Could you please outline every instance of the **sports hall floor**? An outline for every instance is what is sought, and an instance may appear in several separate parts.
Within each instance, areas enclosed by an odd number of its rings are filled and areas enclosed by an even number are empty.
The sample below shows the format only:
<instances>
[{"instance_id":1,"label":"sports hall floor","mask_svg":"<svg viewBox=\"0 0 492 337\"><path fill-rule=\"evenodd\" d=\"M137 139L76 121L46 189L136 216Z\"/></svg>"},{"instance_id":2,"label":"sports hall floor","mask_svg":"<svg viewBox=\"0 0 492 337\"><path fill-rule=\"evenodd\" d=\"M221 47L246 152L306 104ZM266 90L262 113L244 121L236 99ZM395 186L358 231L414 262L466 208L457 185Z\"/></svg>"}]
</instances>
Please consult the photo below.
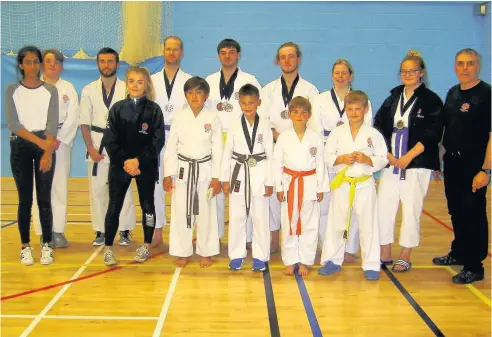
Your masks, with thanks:
<instances>
[{"instance_id":1,"label":"sports hall floor","mask_svg":"<svg viewBox=\"0 0 492 337\"><path fill-rule=\"evenodd\" d=\"M249 336L253 337L268 336L300 337L317 336L432 336L483 337L491 335L491 301L490 254L486 261L486 280L466 286L453 285L450 279L457 268L432 266L431 257L447 253L452 235L442 184L431 184L422 216L421 245L412 255L413 269L405 274L397 274L387 270L381 272L380 280L376 282L365 281L360 266L360 259L343 267L342 272L334 276L323 277L318 275L314 267L306 278L283 276L280 253L273 254L268 273L252 273L250 256L242 271L232 272L227 269L227 239L222 240L221 253L211 268L200 269L196 256L185 269L175 268L166 248L152 251L152 259L138 266L131 260L143 237L140 225L133 233L133 243L127 247L115 246L120 265L109 269L102 262L102 247L92 247L91 242L94 235L91 229L87 179L70 179L67 237L71 243L68 248L55 250L55 262L47 267L39 264L39 238L31 231L36 263L29 267L21 265L19 259L19 236L16 223L17 195L12 178L3 178L1 189L1 336L125 337L136 336ZM167 243L169 229L167 225L164 238ZM397 258L398 251L394 249L393 258Z\"/></svg>"}]
</instances>

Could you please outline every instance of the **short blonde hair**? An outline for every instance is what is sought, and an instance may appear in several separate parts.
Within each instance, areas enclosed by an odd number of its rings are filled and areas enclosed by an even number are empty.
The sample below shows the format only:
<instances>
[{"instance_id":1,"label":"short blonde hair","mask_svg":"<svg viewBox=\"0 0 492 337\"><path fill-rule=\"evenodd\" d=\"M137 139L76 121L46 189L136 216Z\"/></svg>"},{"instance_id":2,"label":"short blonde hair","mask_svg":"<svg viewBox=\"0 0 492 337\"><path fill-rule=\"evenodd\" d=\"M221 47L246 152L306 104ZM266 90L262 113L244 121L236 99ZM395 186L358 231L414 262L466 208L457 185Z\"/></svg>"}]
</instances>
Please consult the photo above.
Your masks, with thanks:
<instances>
[{"instance_id":1,"label":"short blonde hair","mask_svg":"<svg viewBox=\"0 0 492 337\"><path fill-rule=\"evenodd\" d=\"M344 102L345 106L349 104L358 103L362 104L367 107L368 106L368 102L369 100L367 94L360 90L353 90L355 91L350 91L345 97Z\"/></svg>"},{"instance_id":2,"label":"short blonde hair","mask_svg":"<svg viewBox=\"0 0 492 337\"><path fill-rule=\"evenodd\" d=\"M125 77L125 83L129 82L128 81L128 77L129 73L134 72L144 75L146 82L146 87L144 93L147 97L148 99L153 100L155 99L155 92L151 78L150 73L147 68L143 67L135 66L130 66L126 72ZM128 95L128 91L127 89L127 93Z\"/></svg>"},{"instance_id":3,"label":"short blonde hair","mask_svg":"<svg viewBox=\"0 0 492 337\"><path fill-rule=\"evenodd\" d=\"M305 98L301 96L296 96L298 97L293 98L289 104L289 112L295 109L296 108L300 107L311 113L312 107L312 106L308 99Z\"/></svg>"},{"instance_id":4,"label":"short blonde hair","mask_svg":"<svg viewBox=\"0 0 492 337\"><path fill-rule=\"evenodd\" d=\"M279 54L281 49L287 47L291 47L295 48L297 57L300 58L301 58L302 54L301 50L298 44L295 43L291 41L290 41L282 44L278 49L276 55L275 61L278 63L280 59L279 58Z\"/></svg>"}]
</instances>

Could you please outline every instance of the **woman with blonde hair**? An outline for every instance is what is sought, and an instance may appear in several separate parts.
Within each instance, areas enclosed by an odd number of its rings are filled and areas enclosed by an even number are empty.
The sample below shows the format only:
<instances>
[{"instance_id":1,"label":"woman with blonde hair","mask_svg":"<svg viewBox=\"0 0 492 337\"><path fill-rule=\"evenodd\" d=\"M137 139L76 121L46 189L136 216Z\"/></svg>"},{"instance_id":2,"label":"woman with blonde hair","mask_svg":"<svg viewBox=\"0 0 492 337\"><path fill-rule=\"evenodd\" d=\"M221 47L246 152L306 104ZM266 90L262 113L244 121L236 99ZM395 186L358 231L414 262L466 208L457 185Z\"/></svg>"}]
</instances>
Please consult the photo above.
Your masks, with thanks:
<instances>
[{"instance_id":1,"label":"woman with blonde hair","mask_svg":"<svg viewBox=\"0 0 492 337\"><path fill-rule=\"evenodd\" d=\"M142 226L144 234L144 245L138 248L134 261L143 262L151 255L149 250L155 226L154 190L158 179L158 162L159 154L164 145L164 124L162 112L158 104L152 101L154 91L148 70L144 68L131 66L127 71L126 76L127 98L116 103L109 112L108 127L105 131L103 140L110 158L110 166L108 179L110 199L105 221L105 242L104 263L109 266L117 264L112 248L115 235L118 228L119 217L126 192L133 178L135 178L142 210Z\"/></svg>"},{"instance_id":2,"label":"woman with blonde hair","mask_svg":"<svg viewBox=\"0 0 492 337\"><path fill-rule=\"evenodd\" d=\"M378 194L378 206L381 252L381 263L385 265L392 265L391 245L394 241L395 220L400 201L402 205L402 220L399 243L402 248L398 259L392 269L395 272L407 272L411 269L410 255L413 248L419 246L420 234L420 218L432 171L440 169L438 145L441 139L443 130L440 115L443 105L442 101L437 94L427 88L424 82L426 74L426 67L423 59L418 52L410 50L401 62L399 71L402 84L392 89L389 96L384 102L376 114L374 121L374 127L380 131L386 140L388 151L389 168L382 169Z\"/></svg>"}]
</instances>

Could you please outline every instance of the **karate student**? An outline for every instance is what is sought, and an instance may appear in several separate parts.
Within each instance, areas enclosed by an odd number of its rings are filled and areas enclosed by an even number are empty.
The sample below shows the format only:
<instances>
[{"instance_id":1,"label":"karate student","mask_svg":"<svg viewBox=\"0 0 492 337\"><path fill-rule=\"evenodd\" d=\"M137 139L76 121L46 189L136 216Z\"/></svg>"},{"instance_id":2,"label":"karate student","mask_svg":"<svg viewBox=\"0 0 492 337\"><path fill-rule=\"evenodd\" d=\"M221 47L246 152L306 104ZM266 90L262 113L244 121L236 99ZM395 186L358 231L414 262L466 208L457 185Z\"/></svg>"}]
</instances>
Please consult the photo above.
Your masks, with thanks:
<instances>
[{"instance_id":1,"label":"karate student","mask_svg":"<svg viewBox=\"0 0 492 337\"><path fill-rule=\"evenodd\" d=\"M311 104L305 97L296 97L289 103L289 117L292 122L293 127L281 133L277 140L274 152L274 175L277 197L281 204L282 243L281 250L282 260L286 267L284 271L285 275L293 275L295 267L298 266L298 274L302 276L309 274L308 266L313 265L316 253L319 222L319 203L323 198L323 193L329 190L327 177L323 160L323 138L312 129L306 127L311 114Z\"/></svg>"},{"instance_id":2,"label":"karate student","mask_svg":"<svg viewBox=\"0 0 492 337\"><path fill-rule=\"evenodd\" d=\"M299 46L292 42L286 42L278 48L276 56L276 63L281 67L281 76L277 79L267 84L263 89L263 94L264 108L268 113L273 133L274 141L277 141L278 135L282 132L291 128L292 124L289 114L288 106L292 98L299 96L306 98L312 104L319 92L315 86L299 76L299 69L302 53ZM280 213L280 204L276 197L273 195L270 199L270 228L272 236L271 253L277 251L279 247Z\"/></svg>"},{"instance_id":3,"label":"karate student","mask_svg":"<svg viewBox=\"0 0 492 337\"><path fill-rule=\"evenodd\" d=\"M164 156L164 176L163 187L168 192L172 192L171 215L169 247L169 254L179 258L174 263L179 267L184 267L193 253L193 227L197 227L196 240L196 253L201 256L200 267L209 267L212 263L211 257L220 253L217 218L216 195L221 192L221 185L219 179L222 150L222 131L219 118L216 112L204 106L210 91L208 83L200 77L193 77L186 81L184 88L188 106L175 114Z\"/></svg>"},{"instance_id":4,"label":"karate student","mask_svg":"<svg viewBox=\"0 0 492 337\"><path fill-rule=\"evenodd\" d=\"M142 214L142 227L144 235L144 244L137 249L134 261L141 263L148 259L150 255L149 250L156 222L156 216L154 204L154 190L156 186L155 181L159 179L159 156L164 144L164 123L163 114L158 104L152 101L154 97L154 91L148 69L140 67L130 67L127 71L126 76L127 98L114 104L109 113L108 127L104 133L103 139L110 161L109 175L108 179L109 183L110 198L105 221L105 240L104 263L109 267L117 264L112 248L115 235L119 226L118 221L127 191L134 177L136 182Z\"/></svg>"},{"instance_id":5,"label":"karate student","mask_svg":"<svg viewBox=\"0 0 492 337\"><path fill-rule=\"evenodd\" d=\"M259 116L257 110L261 103L259 89L249 83L239 89L239 103L243 112L240 118L234 120L229 124L229 128L222 158L220 181L225 195L229 195L229 226L228 247L230 262L228 267L232 270L240 270L247 254L246 243L247 239L246 224L248 219L252 219L252 243L253 271L264 271L270 256L269 203L268 197L273 193L273 182L271 165L273 146L273 137L268 120Z\"/></svg>"},{"instance_id":6,"label":"karate student","mask_svg":"<svg viewBox=\"0 0 492 337\"><path fill-rule=\"evenodd\" d=\"M327 167L334 168L337 173L335 178L330 182L331 194L326 235L322 250L321 263L324 266L317 271L322 275L329 275L340 271L344 260L345 246L350 224L350 218L352 214L358 219L361 249L362 265L366 279L371 280L379 280L380 258L376 189L373 173L378 171L387 164L387 148L383 136L374 128L364 123L364 118L369 109L367 95L361 91L350 91L345 98L345 109L349 122L336 128L330 133L325 146L325 160Z\"/></svg>"},{"instance_id":7,"label":"karate student","mask_svg":"<svg viewBox=\"0 0 492 337\"><path fill-rule=\"evenodd\" d=\"M160 107L164 115L166 139L168 138L171 125L173 118L175 112L185 107L186 101L183 90L184 84L191 76L183 71L180 67L180 63L184 55L182 40L176 36L168 36L164 41L163 54L165 62L164 69L160 72L155 73L151 77L155 92L155 101ZM162 160L164 155L165 147L161 151L159 162L159 180L154 192L155 196L156 224L152 247L156 247L162 243L162 228L166 223L166 209L165 192L161 185L163 178L163 173Z\"/></svg>"},{"instance_id":8,"label":"karate student","mask_svg":"<svg viewBox=\"0 0 492 337\"><path fill-rule=\"evenodd\" d=\"M56 87L58 91L59 107L59 117L57 138L60 143L56 152L56 162L51 193L51 201L53 216L53 232L51 246L58 248L68 247L68 242L64 233L66 228L67 220L68 188L68 181L70 169L72 145L77 131L79 119L78 96L74 86L69 82L61 78L61 74L63 70L64 57L57 49L49 49L42 52L43 60L43 73L41 80ZM43 239L37 204L36 193L33 196L34 200L32 213L35 231L37 235L41 235L40 240L42 246Z\"/></svg>"},{"instance_id":9,"label":"karate student","mask_svg":"<svg viewBox=\"0 0 492 337\"><path fill-rule=\"evenodd\" d=\"M80 124L84 141L87 149L87 156L91 211L91 217L93 228L96 232L96 236L92 244L96 246L104 245L105 229L104 222L109 200L108 175L110 163L105 146L101 141L107 125L109 111L113 104L125 98L125 83L117 78L116 73L119 66L119 55L114 49L104 47L97 54L98 69L101 75L100 79L92 82L83 88L80 103ZM136 218L134 200L131 187L129 186L120 216L120 245L130 245L130 230L135 229Z\"/></svg>"},{"instance_id":10,"label":"karate student","mask_svg":"<svg viewBox=\"0 0 492 337\"><path fill-rule=\"evenodd\" d=\"M8 128L12 133L10 137L10 161L12 172L17 189L19 202L17 220L21 241L21 248L20 257L21 263L27 266L34 264L33 250L30 244L30 220L33 197L33 179L37 186L37 201L39 208L39 214L43 235L40 263L45 265L53 263L53 250L49 245L52 235L53 217L51 205L51 192L55 163L55 150L58 145L56 139L58 129L59 113L58 91L55 87L40 80L39 76L42 57L40 50L34 46L25 46L18 51L16 69L19 69L22 79L7 86L5 94L5 116Z\"/></svg>"},{"instance_id":11,"label":"karate student","mask_svg":"<svg viewBox=\"0 0 492 337\"><path fill-rule=\"evenodd\" d=\"M333 87L329 90L322 93L317 97L313 105L313 121L316 127L326 140L329 134L338 126L348 123L348 119L344 107L344 98L351 89L353 80L354 72L352 65L345 59L337 59L332 66L332 77ZM345 262L352 261L359 248L358 232L358 226L356 221L356 217L352 217L351 221L349 237L347 243L347 250L345 254ZM324 196L323 201L320 205L320 230L319 234L320 240L319 244L322 247L325 235L330 197L329 192ZM364 123L368 125L372 125L372 108L369 100L369 109L364 118ZM336 172L332 169L328 169L328 173L331 181L334 177Z\"/></svg>"},{"instance_id":12,"label":"karate student","mask_svg":"<svg viewBox=\"0 0 492 337\"><path fill-rule=\"evenodd\" d=\"M374 120L374 126L384 137L389 151L387 155L390 167L382 170L378 193L378 203L379 225L381 252L381 264L392 265L391 250L391 245L394 241L394 232L396 215L401 200L402 206L402 221L399 242L402 248L398 259L391 269L395 272L405 272L411 269L410 255L413 248L419 246L420 234L420 217L422 212L424 199L427 192L432 171L440 171L439 152L439 143L442 137L443 128L440 119L440 115L443 105L442 101L437 94L427 88L424 82L426 71L426 66L421 56L416 51L409 51L400 64L400 74L402 85L392 89L390 95L384 102L378 111Z\"/></svg>"},{"instance_id":13,"label":"karate student","mask_svg":"<svg viewBox=\"0 0 492 337\"><path fill-rule=\"evenodd\" d=\"M224 39L218 44L217 49L218 57L221 64L221 70L208 76L206 79L210 87L210 94L207 103L207 107L217 113L220 119L223 132L223 141L225 142L226 136L230 123L241 116L241 110L239 104L239 97L238 92L241 87L246 84L251 84L259 88L261 88L256 78L252 75L241 70L238 65L241 54L241 49L240 45L237 41L230 39ZM217 207L219 230L219 237L222 238L224 234L224 223L225 201L223 193L217 196ZM251 228L251 222L249 221L249 228Z\"/></svg>"}]
</instances>

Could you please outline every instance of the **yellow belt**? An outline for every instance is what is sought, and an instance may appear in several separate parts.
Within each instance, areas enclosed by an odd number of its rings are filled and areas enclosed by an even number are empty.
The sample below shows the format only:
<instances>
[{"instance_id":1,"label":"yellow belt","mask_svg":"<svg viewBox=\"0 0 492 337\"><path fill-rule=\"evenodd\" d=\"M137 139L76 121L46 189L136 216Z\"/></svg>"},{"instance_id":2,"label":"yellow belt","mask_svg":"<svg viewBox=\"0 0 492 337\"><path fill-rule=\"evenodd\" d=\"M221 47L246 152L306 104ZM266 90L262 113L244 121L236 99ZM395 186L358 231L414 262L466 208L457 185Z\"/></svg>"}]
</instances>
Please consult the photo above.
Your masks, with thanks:
<instances>
[{"instance_id":1,"label":"yellow belt","mask_svg":"<svg viewBox=\"0 0 492 337\"><path fill-rule=\"evenodd\" d=\"M355 193L356 189L355 188L357 183L363 182L373 177L369 175L358 177L359 178L348 177L345 175L347 170L348 170L349 166L348 166L343 169L337 173L337 174L330 184L331 190L335 190L339 188L344 182L348 182L350 184L349 199L349 208L347 220L343 236L344 239L347 240L349 227L350 227L351 216L351 212L355 197Z\"/></svg>"}]
</instances>

